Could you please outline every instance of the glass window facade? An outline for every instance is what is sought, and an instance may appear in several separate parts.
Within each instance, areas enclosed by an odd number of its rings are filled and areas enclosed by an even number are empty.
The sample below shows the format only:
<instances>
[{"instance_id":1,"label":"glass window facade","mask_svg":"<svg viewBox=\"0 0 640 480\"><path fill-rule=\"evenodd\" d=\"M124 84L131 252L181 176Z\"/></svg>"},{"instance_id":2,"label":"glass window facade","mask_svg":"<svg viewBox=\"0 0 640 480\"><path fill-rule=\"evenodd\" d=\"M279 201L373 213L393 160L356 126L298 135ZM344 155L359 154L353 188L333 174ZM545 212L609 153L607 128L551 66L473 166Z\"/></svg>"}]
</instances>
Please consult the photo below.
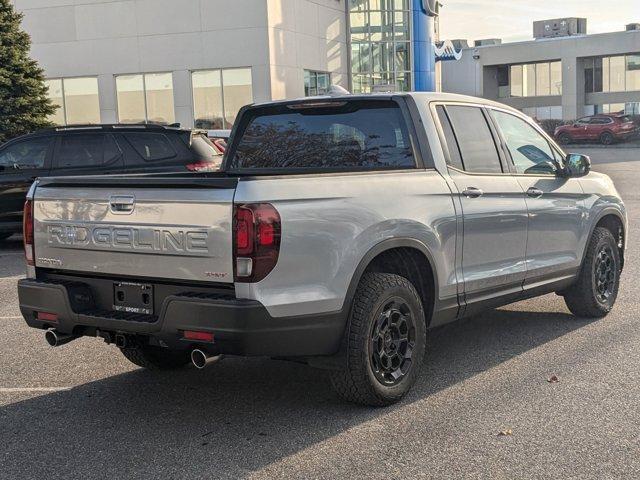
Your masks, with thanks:
<instances>
[{"instance_id":1,"label":"glass window facade","mask_svg":"<svg viewBox=\"0 0 640 480\"><path fill-rule=\"evenodd\" d=\"M410 25L410 6L408 0L349 0L349 9L352 79L352 89L354 93L367 93L375 90L377 86L389 86L391 90L406 91L411 90Z\"/></svg>"},{"instance_id":2,"label":"glass window facade","mask_svg":"<svg viewBox=\"0 0 640 480\"><path fill-rule=\"evenodd\" d=\"M545 106L543 107L533 107L525 108L521 111L527 115L538 121L547 120L561 120L563 117L563 113L562 106Z\"/></svg>"},{"instance_id":3,"label":"glass window facade","mask_svg":"<svg viewBox=\"0 0 640 480\"><path fill-rule=\"evenodd\" d=\"M640 91L640 53L623 56L601 57L585 59L585 91L588 93L601 92L621 92Z\"/></svg>"},{"instance_id":4,"label":"glass window facade","mask_svg":"<svg viewBox=\"0 0 640 480\"><path fill-rule=\"evenodd\" d=\"M311 96L327 94L331 85L330 74L325 72L320 72L305 70L304 75L304 80L305 96Z\"/></svg>"},{"instance_id":5,"label":"glass window facade","mask_svg":"<svg viewBox=\"0 0 640 480\"><path fill-rule=\"evenodd\" d=\"M511 65L509 69L509 79L508 84L511 88L507 89L507 85L499 85L499 90L500 98L513 97L524 97L555 96L562 95L562 74L561 61L519 65ZM500 73L504 67L498 67Z\"/></svg>"},{"instance_id":6,"label":"glass window facade","mask_svg":"<svg viewBox=\"0 0 640 480\"><path fill-rule=\"evenodd\" d=\"M165 125L175 123L175 116L173 92L173 77L171 72L165 73L139 74L133 75L121 75L116 77L117 102L118 106L118 122L123 123L155 123Z\"/></svg>"},{"instance_id":7,"label":"glass window facade","mask_svg":"<svg viewBox=\"0 0 640 480\"><path fill-rule=\"evenodd\" d=\"M640 115L640 101L636 102L618 103L610 104L590 105L586 105L584 111L584 115L609 114L614 114L623 113L627 115Z\"/></svg>"},{"instance_id":8,"label":"glass window facade","mask_svg":"<svg viewBox=\"0 0 640 480\"><path fill-rule=\"evenodd\" d=\"M196 128L209 129L230 129L235 121L238 111L244 106L253 102L252 72L250 68L234 68L230 69L199 71L192 72L192 83L194 114L194 124Z\"/></svg>"},{"instance_id":9,"label":"glass window facade","mask_svg":"<svg viewBox=\"0 0 640 480\"><path fill-rule=\"evenodd\" d=\"M99 95L97 78L93 77L83 77L81 78L51 79L45 81L45 84L48 88L48 96L57 108L53 115L49 116L50 121L58 125L96 124L100 123L100 114Z\"/></svg>"}]
</instances>

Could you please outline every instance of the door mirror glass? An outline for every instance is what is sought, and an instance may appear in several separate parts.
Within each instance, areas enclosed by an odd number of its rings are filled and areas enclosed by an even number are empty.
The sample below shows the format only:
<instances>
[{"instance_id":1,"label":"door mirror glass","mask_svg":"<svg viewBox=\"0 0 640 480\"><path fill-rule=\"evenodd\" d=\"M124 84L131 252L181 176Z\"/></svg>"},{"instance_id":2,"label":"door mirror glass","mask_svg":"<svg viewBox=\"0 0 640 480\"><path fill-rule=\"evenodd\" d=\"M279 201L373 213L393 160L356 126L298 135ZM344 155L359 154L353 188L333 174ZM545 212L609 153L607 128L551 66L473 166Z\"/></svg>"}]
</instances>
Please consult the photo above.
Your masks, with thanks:
<instances>
[{"instance_id":1,"label":"door mirror glass","mask_svg":"<svg viewBox=\"0 0 640 480\"><path fill-rule=\"evenodd\" d=\"M590 157L581 154L577 154L573 153L567 155L566 164L566 172L568 176L573 177L578 177L586 175L590 172L591 168L591 162Z\"/></svg>"}]
</instances>

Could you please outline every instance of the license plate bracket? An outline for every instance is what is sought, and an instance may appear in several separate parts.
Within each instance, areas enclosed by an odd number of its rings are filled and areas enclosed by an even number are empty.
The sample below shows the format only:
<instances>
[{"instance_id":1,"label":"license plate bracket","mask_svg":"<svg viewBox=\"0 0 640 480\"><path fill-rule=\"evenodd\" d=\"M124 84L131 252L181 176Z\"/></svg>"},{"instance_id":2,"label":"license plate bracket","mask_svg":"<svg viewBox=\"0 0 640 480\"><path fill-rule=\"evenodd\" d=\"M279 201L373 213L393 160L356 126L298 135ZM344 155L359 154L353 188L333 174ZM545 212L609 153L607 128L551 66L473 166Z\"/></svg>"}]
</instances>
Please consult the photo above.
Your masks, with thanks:
<instances>
[{"instance_id":1,"label":"license plate bracket","mask_svg":"<svg viewBox=\"0 0 640 480\"><path fill-rule=\"evenodd\" d=\"M115 282L113 288L113 309L116 311L141 314L152 315L154 308L153 285L149 284L126 282Z\"/></svg>"}]
</instances>

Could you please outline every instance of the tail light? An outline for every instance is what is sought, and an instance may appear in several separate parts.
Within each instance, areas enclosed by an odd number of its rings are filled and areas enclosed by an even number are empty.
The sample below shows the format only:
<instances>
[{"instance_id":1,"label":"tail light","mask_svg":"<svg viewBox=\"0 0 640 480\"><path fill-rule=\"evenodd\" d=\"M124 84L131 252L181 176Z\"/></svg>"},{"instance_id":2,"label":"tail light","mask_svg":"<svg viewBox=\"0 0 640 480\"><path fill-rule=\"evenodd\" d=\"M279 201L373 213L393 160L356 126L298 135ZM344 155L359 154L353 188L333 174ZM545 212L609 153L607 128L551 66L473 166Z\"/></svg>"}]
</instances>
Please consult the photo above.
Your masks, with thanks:
<instances>
[{"instance_id":1,"label":"tail light","mask_svg":"<svg viewBox=\"0 0 640 480\"><path fill-rule=\"evenodd\" d=\"M23 238L25 257L27 264L31 266L35 266L34 245L34 230L33 207L33 201L29 199L24 203L23 222Z\"/></svg>"},{"instance_id":2,"label":"tail light","mask_svg":"<svg viewBox=\"0 0 640 480\"><path fill-rule=\"evenodd\" d=\"M238 205L235 210L234 227L234 240L235 280L239 282L258 282L266 277L273 269L277 262L279 254L281 234L281 221L279 213L271 204L262 203L260 204L250 204Z\"/></svg>"}]
</instances>

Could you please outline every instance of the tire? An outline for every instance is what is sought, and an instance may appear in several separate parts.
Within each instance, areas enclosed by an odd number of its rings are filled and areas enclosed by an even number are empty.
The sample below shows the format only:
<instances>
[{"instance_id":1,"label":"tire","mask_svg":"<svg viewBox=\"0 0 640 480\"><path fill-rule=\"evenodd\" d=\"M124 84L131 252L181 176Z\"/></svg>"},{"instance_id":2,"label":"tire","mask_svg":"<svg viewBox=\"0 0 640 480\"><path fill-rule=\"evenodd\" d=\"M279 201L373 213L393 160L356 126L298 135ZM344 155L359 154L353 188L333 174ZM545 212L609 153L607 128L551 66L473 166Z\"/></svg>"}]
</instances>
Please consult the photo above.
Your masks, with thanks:
<instances>
[{"instance_id":1,"label":"tire","mask_svg":"<svg viewBox=\"0 0 640 480\"><path fill-rule=\"evenodd\" d=\"M346 366L331 377L333 386L340 397L347 401L367 406L388 406L401 400L414 384L420 372L426 348L426 330L424 310L418 293L409 280L398 275L381 273L366 273L357 288L353 302L348 329L345 338L347 349Z\"/></svg>"},{"instance_id":2,"label":"tire","mask_svg":"<svg viewBox=\"0 0 640 480\"><path fill-rule=\"evenodd\" d=\"M571 143L572 142L572 138L569 134L565 133L564 133L560 135L559 135L558 139L559 143L563 145L567 145Z\"/></svg>"},{"instance_id":3,"label":"tire","mask_svg":"<svg viewBox=\"0 0 640 480\"><path fill-rule=\"evenodd\" d=\"M618 246L614 236L608 229L597 227L594 232L589 242L584 260L576 283L563 293L566 305L573 314L579 317L596 318L601 318L605 316L612 310L618 294L621 269L621 261Z\"/></svg>"},{"instance_id":4,"label":"tire","mask_svg":"<svg viewBox=\"0 0 640 480\"><path fill-rule=\"evenodd\" d=\"M600 135L600 142L601 144L606 146L610 145L614 143L614 136L609 132L605 132Z\"/></svg>"},{"instance_id":5,"label":"tire","mask_svg":"<svg viewBox=\"0 0 640 480\"><path fill-rule=\"evenodd\" d=\"M158 347L146 345L135 345L126 347L120 349L122 353L129 361L138 366L151 370L169 370L183 367L190 362L189 351L174 350Z\"/></svg>"}]
</instances>

